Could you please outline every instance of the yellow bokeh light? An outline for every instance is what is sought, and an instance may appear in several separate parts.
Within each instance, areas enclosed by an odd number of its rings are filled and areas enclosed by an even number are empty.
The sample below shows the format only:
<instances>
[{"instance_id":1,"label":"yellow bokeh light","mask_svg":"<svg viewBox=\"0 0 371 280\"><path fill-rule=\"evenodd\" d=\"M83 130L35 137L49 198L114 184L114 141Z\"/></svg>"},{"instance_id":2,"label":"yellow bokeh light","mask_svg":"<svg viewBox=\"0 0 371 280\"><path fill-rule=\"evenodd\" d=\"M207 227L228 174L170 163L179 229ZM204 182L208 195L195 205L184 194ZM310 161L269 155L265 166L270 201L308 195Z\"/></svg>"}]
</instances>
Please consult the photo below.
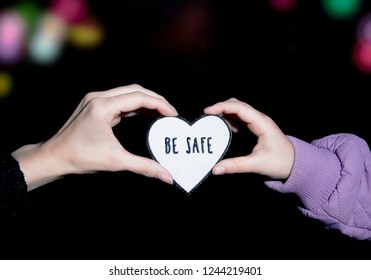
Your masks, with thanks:
<instances>
[{"instance_id":1,"label":"yellow bokeh light","mask_svg":"<svg viewBox=\"0 0 371 280\"><path fill-rule=\"evenodd\" d=\"M104 32L102 26L97 22L91 19L86 21L70 26L68 37L69 42L76 47L83 49L89 49L94 48L101 44L104 38Z\"/></svg>"},{"instance_id":2,"label":"yellow bokeh light","mask_svg":"<svg viewBox=\"0 0 371 280\"><path fill-rule=\"evenodd\" d=\"M13 85L12 77L6 72L4 72L0 71L0 99L3 98L7 97L10 93L12 89Z\"/></svg>"}]
</instances>

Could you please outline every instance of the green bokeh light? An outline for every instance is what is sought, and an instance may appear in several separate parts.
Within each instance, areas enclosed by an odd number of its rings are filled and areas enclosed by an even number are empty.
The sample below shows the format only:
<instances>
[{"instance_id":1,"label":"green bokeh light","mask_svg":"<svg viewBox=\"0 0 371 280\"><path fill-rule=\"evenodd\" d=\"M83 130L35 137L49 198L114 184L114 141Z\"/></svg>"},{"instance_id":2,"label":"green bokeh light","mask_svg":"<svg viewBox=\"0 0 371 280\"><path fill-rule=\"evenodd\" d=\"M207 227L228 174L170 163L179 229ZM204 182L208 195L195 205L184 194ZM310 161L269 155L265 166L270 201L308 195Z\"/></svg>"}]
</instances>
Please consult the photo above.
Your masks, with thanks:
<instances>
[{"instance_id":1,"label":"green bokeh light","mask_svg":"<svg viewBox=\"0 0 371 280\"><path fill-rule=\"evenodd\" d=\"M35 26L41 13L41 8L33 2L25 0L26 1L21 1L15 6L15 10L17 10L24 18L29 28L32 30Z\"/></svg>"},{"instance_id":2,"label":"green bokeh light","mask_svg":"<svg viewBox=\"0 0 371 280\"><path fill-rule=\"evenodd\" d=\"M322 0L322 5L324 10L330 17L335 19L342 20L348 19L352 17L357 14L361 7L363 2L362 0Z\"/></svg>"}]
</instances>

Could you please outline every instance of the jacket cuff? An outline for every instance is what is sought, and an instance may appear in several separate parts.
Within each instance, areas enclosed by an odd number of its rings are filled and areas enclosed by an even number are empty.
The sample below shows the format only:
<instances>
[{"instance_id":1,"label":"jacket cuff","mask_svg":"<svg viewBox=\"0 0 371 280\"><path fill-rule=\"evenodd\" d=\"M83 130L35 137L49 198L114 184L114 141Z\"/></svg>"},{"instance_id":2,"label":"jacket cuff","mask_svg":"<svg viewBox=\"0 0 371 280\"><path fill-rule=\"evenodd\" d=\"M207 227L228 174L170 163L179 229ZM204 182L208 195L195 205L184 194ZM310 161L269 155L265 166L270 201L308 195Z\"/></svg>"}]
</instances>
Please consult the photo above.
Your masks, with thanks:
<instances>
[{"instance_id":1,"label":"jacket cuff","mask_svg":"<svg viewBox=\"0 0 371 280\"><path fill-rule=\"evenodd\" d=\"M269 180L264 183L271 188L283 193L296 193L306 208L312 210L317 208L328 200L330 196L336 187L341 177L341 165L340 161L336 155L327 149L317 147L313 145L291 136L288 136L289 140L293 143L295 153L293 166L290 175L286 181L284 182Z\"/></svg>"}]
</instances>

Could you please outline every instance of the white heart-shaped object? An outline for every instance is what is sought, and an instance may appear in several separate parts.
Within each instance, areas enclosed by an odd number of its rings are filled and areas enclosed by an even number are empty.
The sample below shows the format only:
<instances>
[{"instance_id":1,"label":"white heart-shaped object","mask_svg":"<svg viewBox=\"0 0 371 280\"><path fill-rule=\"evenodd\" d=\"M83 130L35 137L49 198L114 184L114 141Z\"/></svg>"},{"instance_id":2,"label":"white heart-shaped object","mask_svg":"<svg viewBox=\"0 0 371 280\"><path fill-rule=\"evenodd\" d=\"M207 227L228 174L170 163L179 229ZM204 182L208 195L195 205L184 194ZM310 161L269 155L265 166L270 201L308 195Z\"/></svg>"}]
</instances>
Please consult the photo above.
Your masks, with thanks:
<instances>
[{"instance_id":1,"label":"white heart-shaped object","mask_svg":"<svg viewBox=\"0 0 371 280\"><path fill-rule=\"evenodd\" d=\"M222 117L215 115L203 115L192 123L180 117L160 117L151 124L147 136L147 145L152 157L170 172L173 178L174 183L189 193L205 179L210 173L215 164L223 158L231 142L231 131L227 123Z\"/></svg>"}]
</instances>

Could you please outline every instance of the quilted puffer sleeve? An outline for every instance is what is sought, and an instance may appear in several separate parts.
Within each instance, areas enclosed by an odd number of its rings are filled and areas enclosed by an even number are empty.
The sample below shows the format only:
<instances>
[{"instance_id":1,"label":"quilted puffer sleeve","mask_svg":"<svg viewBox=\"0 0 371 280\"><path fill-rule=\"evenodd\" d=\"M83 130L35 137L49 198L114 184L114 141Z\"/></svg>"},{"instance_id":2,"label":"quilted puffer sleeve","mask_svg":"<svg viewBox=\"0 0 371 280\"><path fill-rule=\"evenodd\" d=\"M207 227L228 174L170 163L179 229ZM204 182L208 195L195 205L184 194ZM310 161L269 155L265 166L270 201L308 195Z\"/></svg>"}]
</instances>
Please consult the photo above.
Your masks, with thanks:
<instances>
[{"instance_id":1,"label":"quilted puffer sleeve","mask_svg":"<svg viewBox=\"0 0 371 280\"><path fill-rule=\"evenodd\" d=\"M342 133L327 136L309 143L303 141L292 136L288 136L294 146L295 152L294 164L290 176L285 182L273 181L266 181L265 184L269 187L283 193L296 193L304 204L298 208L304 215L322 221L327 228L339 230L344 234L360 240L371 239L371 156L368 144L361 138L352 134Z\"/></svg>"}]
</instances>

